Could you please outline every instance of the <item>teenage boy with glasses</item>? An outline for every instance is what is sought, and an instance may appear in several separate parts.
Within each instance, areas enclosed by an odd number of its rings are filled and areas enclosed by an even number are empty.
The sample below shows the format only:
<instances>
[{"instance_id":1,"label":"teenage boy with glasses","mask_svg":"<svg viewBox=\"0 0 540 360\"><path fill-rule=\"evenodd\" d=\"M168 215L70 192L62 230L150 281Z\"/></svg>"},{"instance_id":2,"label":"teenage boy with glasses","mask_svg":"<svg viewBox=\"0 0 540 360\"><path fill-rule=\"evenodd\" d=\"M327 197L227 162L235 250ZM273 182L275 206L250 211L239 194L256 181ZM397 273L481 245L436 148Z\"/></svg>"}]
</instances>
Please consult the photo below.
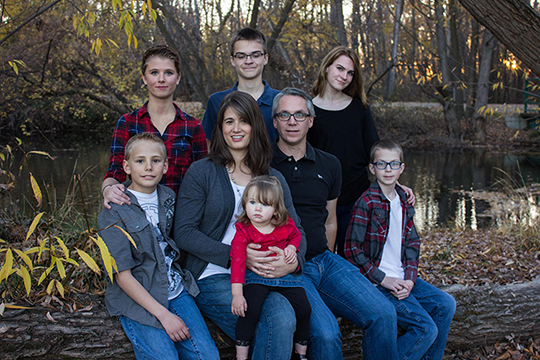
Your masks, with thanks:
<instances>
[{"instance_id":1,"label":"teenage boy with glasses","mask_svg":"<svg viewBox=\"0 0 540 360\"><path fill-rule=\"evenodd\" d=\"M268 56L265 36L260 31L250 28L244 28L237 31L233 36L230 42L231 57L230 58L231 64L236 71L238 80L232 88L212 94L208 102L202 123L207 139L208 145L212 134L213 129L216 123L219 106L226 95L234 91L241 91L250 94L257 102L261 110L269 136L270 142L273 142L277 136L277 132L273 125L272 114L272 105L274 97L280 92L271 88L262 78L264 67L268 62Z\"/></svg>"}]
</instances>

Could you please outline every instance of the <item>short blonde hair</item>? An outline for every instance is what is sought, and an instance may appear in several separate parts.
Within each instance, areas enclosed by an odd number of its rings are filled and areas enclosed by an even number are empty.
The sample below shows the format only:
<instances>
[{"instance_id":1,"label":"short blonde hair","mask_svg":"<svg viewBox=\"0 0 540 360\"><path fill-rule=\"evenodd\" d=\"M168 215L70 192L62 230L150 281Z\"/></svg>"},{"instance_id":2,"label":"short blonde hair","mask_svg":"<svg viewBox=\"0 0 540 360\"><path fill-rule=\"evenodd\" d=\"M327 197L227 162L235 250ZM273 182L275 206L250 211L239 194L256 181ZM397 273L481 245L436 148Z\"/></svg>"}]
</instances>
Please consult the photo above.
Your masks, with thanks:
<instances>
[{"instance_id":1,"label":"short blonde hair","mask_svg":"<svg viewBox=\"0 0 540 360\"><path fill-rule=\"evenodd\" d=\"M258 202L272 206L275 210L275 214L272 223L275 226L282 226L286 224L290 216L284 204L284 195L282 186L278 179L273 176L264 175L255 177L249 182L244 191L242 198L242 204L243 210L237 221L241 223L248 224L250 220L247 215L245 210L250 190L254 188L257 192L254 197Z\"/></svg>"},{"instance_id":2,"label":"short blonde hair","mask_svg":"<svg viewBox=\"0 0 540 360\"><path fill-rule=\"evenodd\" d=\"M167 151L165 145L162 140L156 135L152 133L144 133L140 133L133 136L129 139L125 147L124 152L124 158L127 162L131 156L132 151L134 146L137 142L144 141L152 141L159 144L162 155L164 160L168 159L167 158Z\"/></svg>"}]
</instances>

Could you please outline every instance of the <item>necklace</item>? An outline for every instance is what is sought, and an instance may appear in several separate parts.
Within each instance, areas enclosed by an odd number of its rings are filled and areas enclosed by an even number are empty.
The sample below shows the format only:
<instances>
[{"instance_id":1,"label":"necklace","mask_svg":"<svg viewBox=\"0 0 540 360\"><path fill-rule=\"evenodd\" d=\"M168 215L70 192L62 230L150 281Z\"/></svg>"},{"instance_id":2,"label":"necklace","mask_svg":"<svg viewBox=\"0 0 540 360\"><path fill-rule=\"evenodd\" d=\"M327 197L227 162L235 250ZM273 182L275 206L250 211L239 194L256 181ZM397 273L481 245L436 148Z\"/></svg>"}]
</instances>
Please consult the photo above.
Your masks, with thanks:
<instances>
[{"instance_id":1,"label":"necklace","mask_svg":"<svg viewBox=\"0 0 540 360\"><path fill-rule=\"evenodd\" d=\"M242 198L242 194L240 191L239 187L234 178L233 174L233 170L229 167L227 165L226 169L231 180L235 186L235 188L237 192L240 199Z\"/></svg>"}]
</instances>

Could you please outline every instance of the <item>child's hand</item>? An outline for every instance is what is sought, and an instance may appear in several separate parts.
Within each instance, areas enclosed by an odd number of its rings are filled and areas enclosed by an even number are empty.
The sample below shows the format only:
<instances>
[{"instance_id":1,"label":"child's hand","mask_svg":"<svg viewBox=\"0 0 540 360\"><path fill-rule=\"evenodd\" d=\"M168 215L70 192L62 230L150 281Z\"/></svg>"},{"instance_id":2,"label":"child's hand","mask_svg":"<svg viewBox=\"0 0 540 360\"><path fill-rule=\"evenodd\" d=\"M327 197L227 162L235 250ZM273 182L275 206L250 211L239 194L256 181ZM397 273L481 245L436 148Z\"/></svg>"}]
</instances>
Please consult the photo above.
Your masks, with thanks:
<instances>
[{"instance_id":1,"label":"child's hand","mask_svg":"<svg viewBox=\"0 0 540 360\"><path fill-rule=\"evenodd\" d=\"M402 285L403 284L402 288L396 291L391 291L392 295L398 299L398 300L402 300L408 297L414 286L414 282L411 280L401 280L403 281Z\"/></svg>"},{"instance_id":2,"label":"child's hand","mask_svg":"<svg viewBox=\"0 0 540 360\"><path fill-rule=\"evenodd\" d=\"M181 318L174 314L169 311L167 315L166 313L162 318L157 318L160 322L172 341L176 342L185 340L190 338L189 330Z\"/></svg>"},{"instance_id":3,"label":"child's hand","mask_svg":"<svg viewBox=\"0 0 540 360\"><path fill-rule=\"evenodd\" d=\"M296 249L293 245L288 245L284 250L285 259L285 263L290 264L294 262L295 262L297 256L296 255L297 250Z\"/></svg>"},{"instance_id":4,"label":"child's hand","mask_svg":"<svg viewBox=\"0 0 540 360\"><path fill-rule=\"evenodd\" d=\"M245 299L242 295L238 295L240 296L233 296L232 305L231 304L232 313L238 316L244 317L245 315L245 311L247 311L247 303Z\"/></svg>"}]
</instances>

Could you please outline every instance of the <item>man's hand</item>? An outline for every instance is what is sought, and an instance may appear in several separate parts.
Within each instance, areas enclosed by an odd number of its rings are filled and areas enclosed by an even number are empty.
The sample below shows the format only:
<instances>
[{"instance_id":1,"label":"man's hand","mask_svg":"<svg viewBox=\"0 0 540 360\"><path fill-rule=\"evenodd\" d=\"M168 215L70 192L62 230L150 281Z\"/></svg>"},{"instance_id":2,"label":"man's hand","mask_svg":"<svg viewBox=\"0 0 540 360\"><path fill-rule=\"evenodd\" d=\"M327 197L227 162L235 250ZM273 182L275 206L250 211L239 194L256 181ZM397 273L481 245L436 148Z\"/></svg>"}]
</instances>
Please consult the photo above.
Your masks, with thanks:
<instances>
[{"instance_id":1,"label":"man's hand","mask_svg":"<svg viewBox=\"0 0 540 360\"><path fill-rule=\"evenodd\" d=\"M408 187L401 184L399 184L404 191L407 198L407 203L412 206L414 206L416 201L416 199L412 189Z\"/></svg>"}]
</instances>

